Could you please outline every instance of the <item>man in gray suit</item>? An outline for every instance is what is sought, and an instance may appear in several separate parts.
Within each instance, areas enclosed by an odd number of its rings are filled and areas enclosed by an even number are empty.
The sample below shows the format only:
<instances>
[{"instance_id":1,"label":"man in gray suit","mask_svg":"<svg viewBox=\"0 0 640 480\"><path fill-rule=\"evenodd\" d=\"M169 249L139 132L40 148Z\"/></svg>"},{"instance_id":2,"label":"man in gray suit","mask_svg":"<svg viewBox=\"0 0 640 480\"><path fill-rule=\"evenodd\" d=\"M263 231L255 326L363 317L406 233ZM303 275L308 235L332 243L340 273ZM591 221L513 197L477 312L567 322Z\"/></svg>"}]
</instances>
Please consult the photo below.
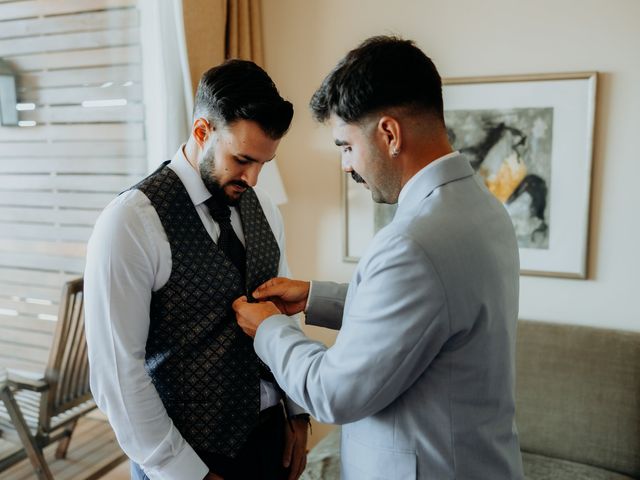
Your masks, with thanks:
<instances>
[{"instance_id":1,"label":"man in gray suit","mask_svg":"<svg viewBox=\"0 0 640 480\"><path fill-rule=\"evenodd\" d=\"M370 190L374 201L399 205L393 221L377 233L358 265L349 288L334 283L272 279L253 294L261 302L249 304L244 296L233 303L240 327L255 338L254 348L287 393L321 422L342 424L342 480L399 479L517 479L523 477L514 413L514 357L519 288L519 258L513 227L505 208L490 194L464 157L449 146L444 120L440 77L432 61L410 41L387 37L374 37L347 54L325 80L310 102L316 119L330 122L336 144L341 148L343 169ZM331 348L307 338L286 315L305 311L307 323L341 330Z\"/></svg>"}]
</instances>

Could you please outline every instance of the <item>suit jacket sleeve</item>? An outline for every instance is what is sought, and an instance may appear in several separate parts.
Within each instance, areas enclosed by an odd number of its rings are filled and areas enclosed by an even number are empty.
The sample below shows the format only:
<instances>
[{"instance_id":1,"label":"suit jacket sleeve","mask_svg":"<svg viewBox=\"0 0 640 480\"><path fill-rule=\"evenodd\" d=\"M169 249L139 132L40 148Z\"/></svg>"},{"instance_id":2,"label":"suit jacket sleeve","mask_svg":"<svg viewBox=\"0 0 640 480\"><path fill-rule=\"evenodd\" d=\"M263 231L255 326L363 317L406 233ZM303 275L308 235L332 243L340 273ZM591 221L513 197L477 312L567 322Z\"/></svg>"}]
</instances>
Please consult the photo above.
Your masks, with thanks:
<instances>
[{"instance_id":1,"label":"suit jacket sleeve","mask_svg":"<svg viewBox=\"0 0 640 480\"><path fill-rule=\"evenodd\" d=\"M313 281L308 304L306 311L306 324L338 330L341 328L344 305L348 288L348 284L341 284L330 282Z\"/></svg>"},{"instance_id":2,"label":"suit jacket sleeve","mask_svg":"<svg viewBox=\"0 0 640 480\"><path fill-rule=\"evenodd\" d=\"M447 340L450 334L448 311L442 284L436 270L421 247L409 238L397 234L377 236L371 250L356 274L355 293L349 302L342 326L334 345L329 348L318 342L309 339L284 315L271 316L259 327L255 340L255 348L258 354L271 368L278 382L288 393L294 401L306 409L321 422L342 424L356 421L374 414L389 405L420 377Z\"/></svg>"}]
</instances>

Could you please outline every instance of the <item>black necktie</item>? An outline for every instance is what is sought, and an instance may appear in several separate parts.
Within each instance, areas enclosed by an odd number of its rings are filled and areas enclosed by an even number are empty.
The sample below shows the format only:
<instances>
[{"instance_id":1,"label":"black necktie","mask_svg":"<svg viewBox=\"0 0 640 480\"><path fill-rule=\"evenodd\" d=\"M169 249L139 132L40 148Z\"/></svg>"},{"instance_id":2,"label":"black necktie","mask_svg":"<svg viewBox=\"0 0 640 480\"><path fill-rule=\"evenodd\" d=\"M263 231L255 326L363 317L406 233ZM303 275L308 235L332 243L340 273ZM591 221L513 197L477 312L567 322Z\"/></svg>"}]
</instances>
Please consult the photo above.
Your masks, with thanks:
<instances>
[{"instance_id":1,"label":"black necktie","mask_svg":"<svg viewBox=\"0 0 640 480\"><path fill-rule=\"evenodd\" d=\"M220 233L217 245L233 263L241 273L243 280L245 276L246 262L245 249L232 227L230 219L231 211L229 206L219 201L212 196L205 202L214 221L218 223L220 229Z\"/></svg>"},{"instance_id":2,"label":"black necktie","mask_svg":"<svg viewBox=\"0 0 640 480\"><path fill-rule=\"evenodd\" d=\"M229 206L212 196L205 202L213 219L218 223L220 229L220 233L217 245L234 264L240 272L244 283L246 267L246 256L245 249L232 227L230 220L231 211ZM260 377L265 380L273 382L277 386L274 377L267 366L258 358L260 370ZM249 301L254 300L250 297ZM248 296L249 292L245 292Z\"/></svg>"}]
</instances>

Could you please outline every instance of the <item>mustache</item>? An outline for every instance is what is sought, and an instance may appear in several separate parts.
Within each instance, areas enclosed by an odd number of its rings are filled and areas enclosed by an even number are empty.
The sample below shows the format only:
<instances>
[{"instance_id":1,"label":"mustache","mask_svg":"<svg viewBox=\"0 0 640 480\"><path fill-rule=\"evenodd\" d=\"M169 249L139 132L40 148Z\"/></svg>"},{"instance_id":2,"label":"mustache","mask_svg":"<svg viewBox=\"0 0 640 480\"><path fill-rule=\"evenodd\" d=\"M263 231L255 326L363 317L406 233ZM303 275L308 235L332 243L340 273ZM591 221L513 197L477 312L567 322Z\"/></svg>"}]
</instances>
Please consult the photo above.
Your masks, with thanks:
<instances>
[{"instance_id":1,"label":"mustache","mask_svg":"<svg viewBox=\"0 0 640 480\"><path fill-rule=\"evenodd\" d=\"M226 183L225 186L229 185L233 185L238 186L242 188L247 189L249 188L249 186L246 182L239 180L233 180Z\"/></svg>"},{"instance_id":2,"label":"mustache","mask_svg":"<svg viewBox=\"0 0 640 480\"><path fill-rule=\"evenodd\" d=\"M352 170L351 175L352 179L357 183L365 183L364 179L356 172Z\"/></svg>"}]
</instances>

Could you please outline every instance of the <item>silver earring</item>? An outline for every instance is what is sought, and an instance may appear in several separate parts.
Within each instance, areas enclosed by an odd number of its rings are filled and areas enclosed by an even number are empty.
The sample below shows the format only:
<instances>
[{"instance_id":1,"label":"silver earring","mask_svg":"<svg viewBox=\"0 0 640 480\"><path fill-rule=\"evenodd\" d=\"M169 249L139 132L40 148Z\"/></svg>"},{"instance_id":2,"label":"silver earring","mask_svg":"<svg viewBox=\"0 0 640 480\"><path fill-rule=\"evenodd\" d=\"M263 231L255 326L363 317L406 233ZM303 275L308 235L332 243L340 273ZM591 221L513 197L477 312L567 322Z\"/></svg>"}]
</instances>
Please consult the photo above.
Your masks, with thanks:
<instances>
[{"instance_id":1,"label":"silver earring","mask_svg":"<svg viewBox=\"0 0 640 480\"><path fill-rule=\"evenodd\" d=\"M392 155L393 158L396 158L399 154L400 153L398 149L396 148L394 148L391 155Z\"/></svg>"}]
</instances>

